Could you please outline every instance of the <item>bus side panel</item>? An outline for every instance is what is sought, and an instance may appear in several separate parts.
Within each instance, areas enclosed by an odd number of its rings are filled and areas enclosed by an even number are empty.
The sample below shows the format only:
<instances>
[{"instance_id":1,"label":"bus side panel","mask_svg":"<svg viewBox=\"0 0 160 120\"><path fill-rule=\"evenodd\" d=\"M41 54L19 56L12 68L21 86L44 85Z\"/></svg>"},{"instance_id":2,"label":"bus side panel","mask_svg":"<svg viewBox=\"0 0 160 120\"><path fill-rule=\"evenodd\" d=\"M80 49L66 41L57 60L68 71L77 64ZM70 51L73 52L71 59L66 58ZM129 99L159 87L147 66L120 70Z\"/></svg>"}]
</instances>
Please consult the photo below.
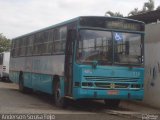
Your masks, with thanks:
<instances>
[{"instance_id":1,"label":"bus side panel","mask_svg":"<svg viewBox=\"0 0 160 120\"><path fill-rule=\"evenodd\" d=\"M53 79L52 75L41 74L40 77L40 82L41 80L39 87L40 85L40 90L47 93L52 94L52 79Z\"/></svg>"},{"instance_id":2,"label":"bus side panel","mask_svg":"<svg viewBox=\"0 0 160 120\"><path fill-rule=\"evenodd\" d=\"M32 88L32 73L30 72L23 72L24 86L29 87L27 88Z\"/></svg>"},{"instance_id":3,"label":"bus side panel","mask_svg":"<svg viewBox=\"0 0 160 120\"><path fill-rule=\"evenodd\" d=\"M44 92L50 94L52 94L52 77L53 79L52 75L43 74L33 73L32 74L32 85L34 90L36 90Z\"/></svg>"},{"instance_id":4,"label":"bus side panel","mask_svg":"<svg viewBox=\"0 0 160 120\"><path fill-rule=\"evenodd\" d=\"M24 71L25 65L25 58L23 57L19 57L21 58L11 58L10 61L10 69L9 67L10 73L9 77L12 82L18 83L19 81L19 75L20 71Z\"/></svg>"},{"instance_id":5,"label":"bus side panel","mask_svg":"<svg viewBox=\"0 0 160 120\"><path fill-rule=\"evenodd\" d=\"M23 69L20 70L23 72L24 82L24 86L28 87L29 88L33 88L32 83L32 64L33 60L32 59L34 58L30 57L25 57L24 61L23 65L24 63L23 67L24 65Z\"/></svg>"},{"instance_id":6,"label":"bus side panel","mask_svg":"<svg viewBox=\"0 0 160 120\"><path fill-rule=\"evenodd\" d=\"M33 89L45 92L51 94L53 93L53 76L56 75L63 76L64 72L64 60L65 56L63 55L54 55L50 56L38 56L33 58L32 75L32 81Z\"/></svg>"},{"instance_id":7,"label":"bus side panel","mask_svg":"<svg viewBox=\"0 0 160 120\"><path fill-rule=\"evenodd\" d=\"M9 73L9 77L12 82L17 83L19 82L19 72L18 71L14 71L10 70Z\"/></svg>"}]
</instances>

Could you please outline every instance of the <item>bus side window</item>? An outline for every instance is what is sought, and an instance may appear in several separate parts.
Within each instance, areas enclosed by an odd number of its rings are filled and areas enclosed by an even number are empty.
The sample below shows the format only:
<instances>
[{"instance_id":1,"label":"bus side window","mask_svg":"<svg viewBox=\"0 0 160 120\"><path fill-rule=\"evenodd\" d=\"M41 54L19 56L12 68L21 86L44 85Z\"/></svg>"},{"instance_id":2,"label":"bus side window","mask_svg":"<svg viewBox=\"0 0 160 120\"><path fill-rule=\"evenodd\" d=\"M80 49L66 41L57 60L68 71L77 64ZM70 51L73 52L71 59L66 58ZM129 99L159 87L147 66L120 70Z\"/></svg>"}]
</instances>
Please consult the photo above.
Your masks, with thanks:
<instances>
[{"instance_id":1,"label":"bus side window","mask_svg":"<svg viewBox=\"0 0 160 120\"><path fill-rule=\"evenodd\" d=\"M52 49L53 45L52 47L53 43L53 39L54 31L52 28L51 30L49 30L45 32L44 33L44 45L43 43L44 49L43 54L51 54L52 53Z\"/></svg>"},{"instance_id":2,"label":"bus side window","mask_svg":"<svg viewBox=\"0 0 160 120\"><path fill-rule=\"evenodd\" d=\"M60 35L61 47L61 51L64 52L65 50L66 41L67 35L67 27L65 26L61 28L60 29Z\"/></svg>"},{"instance_id":3,"label":"bus side window","mask_svg":"<svg viewBox=\"0 0 160 120\"><path fill-rule=\"evenodd\" d=\"M32 55L33 45L34 35L30 35L32 36L29 36L26 42L28 43L26 43L27 47L26 56L28 56Z\"/></svg>"},{"instance_id":4,"label":"bus side window","mask_svg":"<svg viewBox=\"0 0 160 120\"><path fill-rule=\"evenodd\" d=\"M67 33L67 27L65 26L62 27L55 30L54 45L54 52L59 53L64 53L66 43Z\"/></svg>"},{"instance_id":5,"label":"bus side window","mask_svg":"<svg viewBox=\"0 0 160 120\"><path fill-rule=\"evenodd\" d=\"M26 54L26 47L27 49L26 45L27 46L26 42L28 38L27 37L21 38L20 41L19 56L25 56Z\"/></svg>"},{"instance_id":6,"label":"bus side window","mask_svg":"<svg viewBox=\"0 0 160 120\"><path fill-rule=\"evenodd\" d=\"M19 39L16 39L15 42L15 57L18 57L19 55L19 46L18 48L19 44Z\"/></svg>"},{"instance_id":7,"label":"bus side window","mask_svg":"<svg viewBox=\"0 0 160 120\"><path fill-rule=\"evenodd\" d=\"M37 33L35 36L34 43L34 47L33 50L34 48L33 53L35 55L40 55L41 51L40 45L42 41L42 31L41 33Z\"/></svg>"},{"instance_id":8,"label":"bus side window","mask_svg":"<svg viewBox=\"0 0 160 120\"><path fill-rule=\"evenodd\" d=\"M46 50L46 44L47 40L46 31L42 32L41 32L39 37L38 48L38 54L41 55L45 54Z\"/></svg>"},{"instance_id":9,"label":"bus side window","mask_svg":"<svg viewBox=\"0 0 160 120\"><path fill-rule=\"evenodd\" d=\"M38 38L39 38L38 41L37 45L38 49L37 54L38 55L44 54L43 53L44 46L43 45L45 41L45 37L44 39L45 35L44 37L44 32L40 32Z\"/></svg>"},{"instance_id":10,"label":"bus side window","mask_svg":"<svg viewBox=\"0 0 160 120\"><path fill-rule=\"evenodd\" d=\"M55 30L54 43L54 51L55 53L60 52L60 47L61 49L60 42L60 34L59 29L57 29Z\"/></svg>"},{"instance_id":11,"label":"bus side window","mask_svg":"<svg viewBox=\"0 0 160 120\"><path fill-rule=\"evenodd\" d=\"M51 31L48 31L47 37L48 36L47 49L47 53L51 54L53 49L53 45L54 35L54 29L49 30Z\"/></svg>"},{"instance_id":12,"label":"bus side window","mask_svg":"<svg viewBox=\"0 0 160 120\"><path fill-rule=\"evenodd\" d=\"M14 57L16 56L14 56L15 50L15 40L12 40L11 47L11 56Z\"/></svg>"},{"instance_id":13,"label":"bus side window","mask_svg":"<svg viewBox=\"0 0 160 120\"><path fill-rule=\"evenodd\" d=\"M129 55L129 41L125 41L125 51L126 49L125 54L125 55Z\"/></svg>"}]
</instances>

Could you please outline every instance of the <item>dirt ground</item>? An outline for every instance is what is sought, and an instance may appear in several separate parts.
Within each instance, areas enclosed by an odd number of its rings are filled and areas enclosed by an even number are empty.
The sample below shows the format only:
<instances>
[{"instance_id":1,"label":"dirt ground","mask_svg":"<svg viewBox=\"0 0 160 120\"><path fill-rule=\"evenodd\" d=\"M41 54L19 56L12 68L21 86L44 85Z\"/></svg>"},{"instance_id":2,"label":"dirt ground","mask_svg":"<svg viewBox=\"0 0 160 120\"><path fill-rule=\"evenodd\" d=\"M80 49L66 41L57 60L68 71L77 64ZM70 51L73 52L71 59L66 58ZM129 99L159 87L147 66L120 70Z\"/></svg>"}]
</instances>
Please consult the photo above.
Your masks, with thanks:
<instances>
[{"instance_id":1,"label":"dirt ground","mask_svg":"<svg viewBox=\"0 0 160 120\"><path fill-rule=\"evenodd\" d=\"M71 101L68 107L64 109L62 108L56 107L52 101L52 97L43 93L37 92L35 92L31 94L24 94L20 92L19 92L17 84L0 82L0 117L5 114L13 114L11 115L20 114L28 115L35 114L54 115L56 120L60 119L60 120L64 119L65 120L82 120L80 119L89 120L104 120L128 120L132 119L134 120L138 119L142 119L142 112L145 113L145 108L137 110L136 111L137 106L133 107L130 103L122 102L119 108L113 109L106 108L103 102L101 101L85 101L81 102L75 101ZM159 110L157 110L151 109L154 112Z\"/></svg>"}]
</instances>

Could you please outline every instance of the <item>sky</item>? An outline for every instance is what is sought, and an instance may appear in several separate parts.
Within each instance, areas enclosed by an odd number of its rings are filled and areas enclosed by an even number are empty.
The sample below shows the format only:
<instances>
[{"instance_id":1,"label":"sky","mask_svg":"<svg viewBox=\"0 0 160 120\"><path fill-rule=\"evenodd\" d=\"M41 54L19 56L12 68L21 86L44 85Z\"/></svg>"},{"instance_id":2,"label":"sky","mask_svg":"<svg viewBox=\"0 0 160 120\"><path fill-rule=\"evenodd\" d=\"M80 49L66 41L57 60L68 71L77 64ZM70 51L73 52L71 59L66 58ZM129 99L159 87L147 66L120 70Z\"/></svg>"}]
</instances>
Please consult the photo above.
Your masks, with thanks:
<instances>
[{"instance_id":1,"label":"sky","mask_svg":"<svg viewBox=\"0 0 160 120\"><path fill-rule=\"evenodd\" d=\"M0 33L3 33L6 37L11 39L18 36L37 30L46 27L74 18L78 16L104 16L106 11L120 12L121 13L126 16L129 12L135 8L142 9L144 2L146 2L149 0L0 0ZM156 8L160 4L160 0L155 0L155 6Z\"/></svg>"}]
</instances>

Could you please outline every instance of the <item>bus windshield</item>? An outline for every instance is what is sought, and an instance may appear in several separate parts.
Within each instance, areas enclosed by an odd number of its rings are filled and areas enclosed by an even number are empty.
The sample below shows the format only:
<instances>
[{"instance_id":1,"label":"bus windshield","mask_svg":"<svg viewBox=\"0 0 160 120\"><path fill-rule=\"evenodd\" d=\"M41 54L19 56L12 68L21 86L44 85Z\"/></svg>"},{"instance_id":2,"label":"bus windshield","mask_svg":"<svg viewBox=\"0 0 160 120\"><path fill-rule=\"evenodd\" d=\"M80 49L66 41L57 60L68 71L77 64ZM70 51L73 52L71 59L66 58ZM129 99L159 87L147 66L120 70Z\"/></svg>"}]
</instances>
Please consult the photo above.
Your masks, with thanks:
<instances>
[{"instance_id":1,"label":"bus windshield","mask_svg":"<svg viewBox=\"0 0 160 120\"><path fill-rule=\"evenodd\" d=\"M117 64L141 64L142 62L142 47L141 38L141 34L127 33L118 33L114 32L113 35L114 39L113 37L114 43L114 62Z\"/></svg>"},{"instance_id":2,"label":"bus windshield","mask_svg":"<svg viewBox=\"0 0 160 120\"><path fill-rule=\"evenodd\" d=\"M77 62L80 63L84 64L87 63L89 64L93 62L93 61L97 61L98 63L102 65L117 64L141 64L142 55L141 54L142 45L141 40L141 34L129 33L114 32L108 31L94 30L90 30L82 29L84 30L80 30L78 45Z\"/></svg>"}]
</instances>

